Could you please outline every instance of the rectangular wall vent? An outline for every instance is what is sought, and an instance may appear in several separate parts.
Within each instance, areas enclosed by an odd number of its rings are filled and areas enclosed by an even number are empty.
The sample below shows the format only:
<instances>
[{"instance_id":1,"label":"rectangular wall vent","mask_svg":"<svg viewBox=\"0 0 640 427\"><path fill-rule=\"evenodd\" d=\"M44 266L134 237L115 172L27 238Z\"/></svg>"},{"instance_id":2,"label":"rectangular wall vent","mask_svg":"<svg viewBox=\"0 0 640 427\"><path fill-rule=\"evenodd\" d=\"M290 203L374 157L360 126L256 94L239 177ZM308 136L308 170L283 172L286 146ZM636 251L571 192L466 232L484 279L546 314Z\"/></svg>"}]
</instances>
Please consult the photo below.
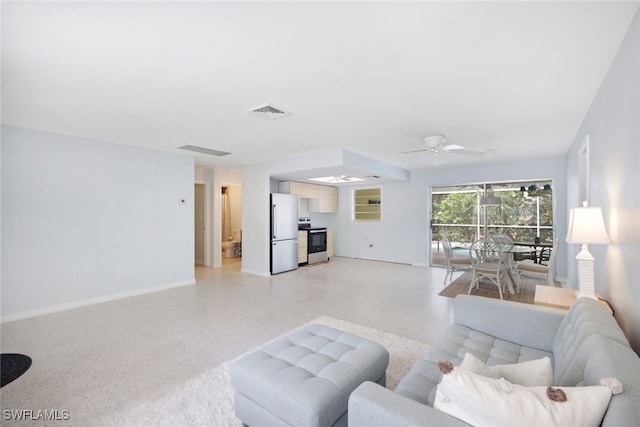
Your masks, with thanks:
<instances>
[{"instance_id":1,"label":"rectangular wall vent","mask_svg":"<svg viewBox=\"0 0 640 427\"><path fill-rule=\"evenodd\" d=\"M181 149L215 156L223 156L231 154L231 153L219 150L212 149L204 147L197 146L191 145L185 145L177 148Z\"/></svg>"}]
</instances>

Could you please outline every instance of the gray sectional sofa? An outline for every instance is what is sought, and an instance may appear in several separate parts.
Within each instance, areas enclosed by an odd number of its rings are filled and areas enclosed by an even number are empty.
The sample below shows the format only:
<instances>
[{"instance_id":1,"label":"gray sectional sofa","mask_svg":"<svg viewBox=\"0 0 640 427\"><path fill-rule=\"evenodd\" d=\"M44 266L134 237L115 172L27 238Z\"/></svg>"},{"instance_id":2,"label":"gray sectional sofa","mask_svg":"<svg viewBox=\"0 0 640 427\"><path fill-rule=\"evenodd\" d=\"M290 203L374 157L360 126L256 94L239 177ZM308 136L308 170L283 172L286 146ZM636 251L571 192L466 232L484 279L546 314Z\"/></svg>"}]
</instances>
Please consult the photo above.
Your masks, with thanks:
<instances>
[{"instance_id":1,"label":"gray sectional sofa","mask_svg":"<svg viewBox=\"0 0 640 427\"><path fill-rule=\"evenodd\" d=\"M348 407L348 419L350 427L367 426L463 426L468 424L432 408L436 387L441 377L437 364L438 360L449 360L458 366L468 351L490 365L521 362L549 356L553 363L554 385L567 387L597 385L601 378L616 378L623 384L624 392L613 396L601 425L606 426L640 426L640 359L632 349L615 319L601 302L581 297L566 311L475 296L461 295L454 299L454 323L447 327L440 338L412 368L393 391L371 382L364 383L351 394Z\"/></svg>"}]
</instances>

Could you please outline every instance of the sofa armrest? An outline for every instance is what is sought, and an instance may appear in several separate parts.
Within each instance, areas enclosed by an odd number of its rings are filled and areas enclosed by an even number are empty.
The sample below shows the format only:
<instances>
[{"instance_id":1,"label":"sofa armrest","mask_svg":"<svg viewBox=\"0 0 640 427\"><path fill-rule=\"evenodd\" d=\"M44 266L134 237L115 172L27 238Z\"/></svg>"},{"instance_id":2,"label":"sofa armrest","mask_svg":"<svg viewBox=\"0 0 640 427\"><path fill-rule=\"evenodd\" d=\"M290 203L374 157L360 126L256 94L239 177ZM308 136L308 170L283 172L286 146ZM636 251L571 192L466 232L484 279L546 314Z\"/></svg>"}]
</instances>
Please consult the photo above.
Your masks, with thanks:
<instances>
[{"instance_id":1,"label":"sofa armrest","mask_svg":"<svg viewBox=\"0 0 640 427\"><path fill-rule=\"evenodd\" d=\"M348 407L348 426L353 427L391 427L442 426L446 427L463 426L468 427L468 424L426 405L403 396L372 382L365 382L353 391L349 398Z\"/></svg>"},{"instance_id":2,"label":"sofa armrest","mask_svg":"<svg viewBox=\"0 0 640 427\"><path fill-rule=\"evenodd\" d=\"M566 314L565 310L476 296L468 295L458 295L454 300L454 322L495 337L522 345L552 352L553 340L560 324Z\"/></svg>"}]
</instances>

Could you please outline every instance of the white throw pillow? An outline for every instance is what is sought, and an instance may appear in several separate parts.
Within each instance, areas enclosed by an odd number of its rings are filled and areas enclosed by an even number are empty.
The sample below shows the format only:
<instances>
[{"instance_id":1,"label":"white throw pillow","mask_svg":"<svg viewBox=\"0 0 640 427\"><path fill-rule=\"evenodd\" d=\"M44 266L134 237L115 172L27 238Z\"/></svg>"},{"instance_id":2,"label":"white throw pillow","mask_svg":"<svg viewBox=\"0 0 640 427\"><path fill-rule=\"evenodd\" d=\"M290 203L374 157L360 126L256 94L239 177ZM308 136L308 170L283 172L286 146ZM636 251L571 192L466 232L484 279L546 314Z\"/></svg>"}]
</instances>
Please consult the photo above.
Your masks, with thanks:
<instances>
[{"instance_id":1,"label":"white throw pillow","mask_svg":"<svg viewBox=\"0 0 640 427\"><path fill-rule=\"evenodd\" d=\"M434 407L474 426L567 426L574 425L583 427L592 426L599 426L608 406L612 393L607 386L575 387L562 387L561 389L566 395L567 400L563 402L552 401L547 395L547 386L527 387L510 383L503 379L497 380L469 372L459 368L455 368L450 372L444 375L437 389Z\"/></svg>"},{"instance_id":2,"label":"white throw pillow","mask_svg":"<svg viewBox=\"0 0 640 427\"><path fill-rule=\"evenodd\" d=\"M519 363L489 366L468 351L459 367L466 371L476 373L484 376L496 379L503 378L512 383L527 386L545 386L552 385L553 379L553 370L550 358L546 357L538 359Z\"/></svg>"}]
</instances>

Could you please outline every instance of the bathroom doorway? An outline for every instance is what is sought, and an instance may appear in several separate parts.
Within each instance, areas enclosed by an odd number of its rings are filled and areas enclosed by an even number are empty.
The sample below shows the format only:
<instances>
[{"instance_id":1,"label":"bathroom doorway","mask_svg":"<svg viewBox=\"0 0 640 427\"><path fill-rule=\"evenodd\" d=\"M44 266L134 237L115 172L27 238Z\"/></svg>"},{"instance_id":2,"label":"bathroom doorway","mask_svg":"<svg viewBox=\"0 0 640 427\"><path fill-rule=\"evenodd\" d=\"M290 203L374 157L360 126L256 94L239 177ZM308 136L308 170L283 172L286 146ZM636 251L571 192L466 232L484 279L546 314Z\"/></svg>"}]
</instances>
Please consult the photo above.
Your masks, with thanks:
<instances>
[{"instance_id":1,"label":"bathroom doorway","mask_svg":"<svg viewBox=\"0 0 640 427\"><path fill-rule=\"evenodd\" d=\"M221 188L221 229L222 261L223 265L224 264L241 262L242 250L242 187L239 185L223 185Z\"/></svg>"}]
</instances>

